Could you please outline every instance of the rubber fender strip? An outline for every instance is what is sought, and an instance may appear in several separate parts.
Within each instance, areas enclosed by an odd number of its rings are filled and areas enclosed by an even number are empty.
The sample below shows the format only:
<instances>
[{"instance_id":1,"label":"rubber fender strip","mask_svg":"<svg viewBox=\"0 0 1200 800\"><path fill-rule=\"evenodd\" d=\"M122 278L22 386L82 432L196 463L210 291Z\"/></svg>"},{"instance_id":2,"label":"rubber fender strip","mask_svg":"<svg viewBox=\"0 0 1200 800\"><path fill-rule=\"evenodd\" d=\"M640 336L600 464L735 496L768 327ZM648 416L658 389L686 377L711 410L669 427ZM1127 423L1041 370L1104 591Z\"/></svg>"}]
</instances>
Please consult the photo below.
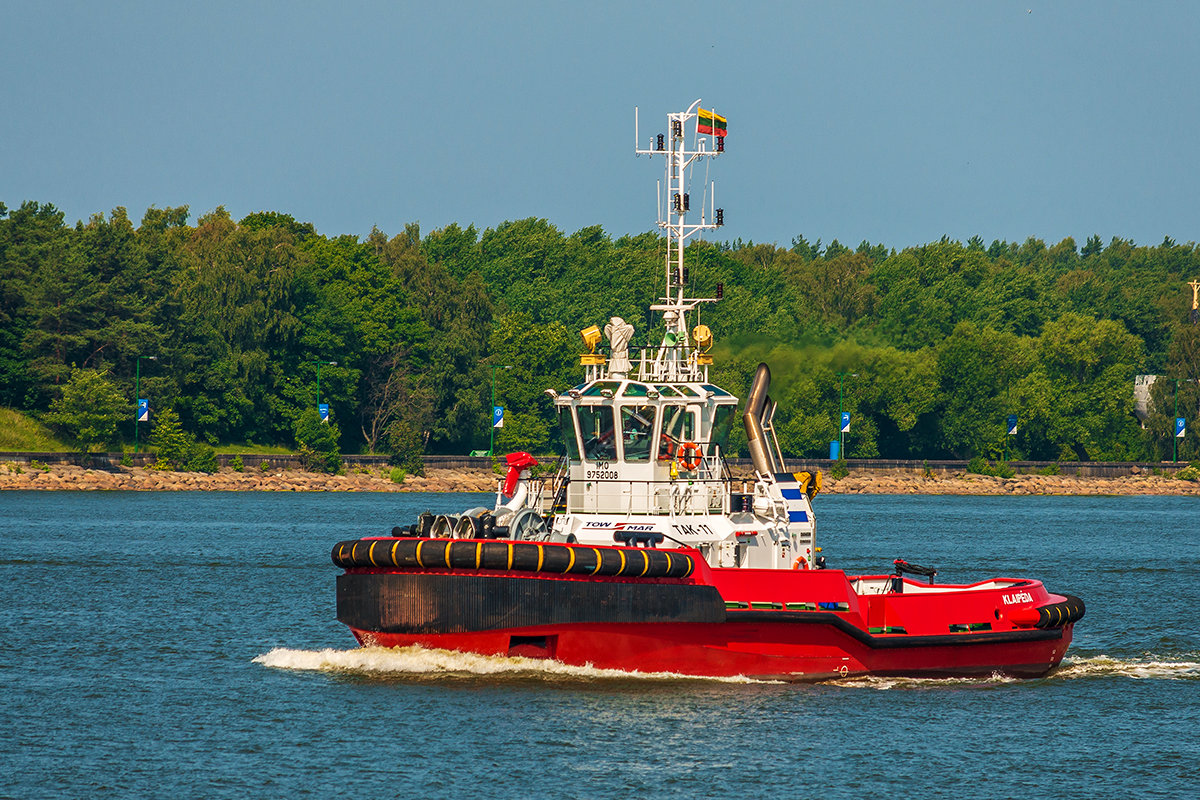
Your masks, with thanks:
<instances>
[{"instance_id":1,"label":"rubber fender strip","mask_svg":"<svg viewBox=\"0 0 1200 800\"><path fill-rule=\"evenodd\" d=\"M340 542L330 550L333 564L346 569L369 568L411 569L416 568L475 569L493 571L519 571L643 578L681 578L692 574L697 566L693 557L650 548L581 547L552 543L494 542L450 540L437 540L426 538L396 538L388 548L384 539L365 539ZM1080 611L1068 609L1046 619L1078 618ZM443 545L432 558L424 547L434 542ZM381 542L385 545L378 557L373 552ZM637 553L641 560L641 567L630 553ZM586 555L596 559L594 564L587 564ZM498 551L487 558L490 547ZM474 558L468 548L474 545ZM360 556L358 549L360 545L365 548Z\"/></svg>"},{"instance_id":2,"label":"rubber fender strip","mask_svg":"<svg viewBox=\"0 0 1200 800\"><path fill-rule=\"evenodd\" d=\"M1067 599L1062 602L1038 608L1039 619L1035 626L1040 629L1059 628L1082 619L1086 612L1086 607L1082 599L1071 595L1064 595Z\"/></svg>"}]
</instances>

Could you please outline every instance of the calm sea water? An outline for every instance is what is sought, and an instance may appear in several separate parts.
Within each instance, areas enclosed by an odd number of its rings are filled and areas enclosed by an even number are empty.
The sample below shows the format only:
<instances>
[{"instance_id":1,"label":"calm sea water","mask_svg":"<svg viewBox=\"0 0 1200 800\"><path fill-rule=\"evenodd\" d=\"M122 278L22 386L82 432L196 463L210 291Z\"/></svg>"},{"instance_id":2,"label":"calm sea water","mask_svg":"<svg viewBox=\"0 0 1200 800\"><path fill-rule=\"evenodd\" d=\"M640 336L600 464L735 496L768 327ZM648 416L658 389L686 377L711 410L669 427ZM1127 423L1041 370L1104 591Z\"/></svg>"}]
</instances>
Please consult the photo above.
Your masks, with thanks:
<instances>
[{"instance_id":1,"label":"calm sea water","mask_svg":"<svg viewBox=\"0 0 1200 800\"><path fill-rule=\"evenodd\" d=\"M1200 502L1189 498L1014 498L818 497L819 535L831 566L881 573L896 556L938 567L947 582L997 575L1034 577L1086 599L1088 610L1063 669L1042 680L863 680L811 685L767 684L614 674L511 659L483 659L430 651L360 650L334 616L334 569L327 554L336 540L384 532L424 510L453 511L490 501L481 495L0 492L0 687L0 797L418 797L728 797L1189 798L1200 794Z\"/></svg>"}]
</instances>

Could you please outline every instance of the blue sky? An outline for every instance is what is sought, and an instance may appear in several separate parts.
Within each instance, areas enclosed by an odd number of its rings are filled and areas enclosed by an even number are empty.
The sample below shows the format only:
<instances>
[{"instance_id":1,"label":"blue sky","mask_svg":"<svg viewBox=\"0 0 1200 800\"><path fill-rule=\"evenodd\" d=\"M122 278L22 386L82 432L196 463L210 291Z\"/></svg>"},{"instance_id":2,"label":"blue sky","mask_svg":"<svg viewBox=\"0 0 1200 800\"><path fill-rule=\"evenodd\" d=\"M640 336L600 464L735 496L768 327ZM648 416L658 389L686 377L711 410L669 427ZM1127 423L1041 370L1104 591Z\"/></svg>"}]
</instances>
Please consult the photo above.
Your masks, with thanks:
<instances>
[{"instance_id":1,"label":"blue sky","mask_svg":"<svg viewBox=\"0 0 1200 800\"><path fill-rule=\"evenodd\" d=\"M398 231L417 220L425 232L452 222L486 228L511 218L544 217L567 233L597 223L614 236L650 230L661 162L633 156L633 106L640 105L643 139L665 127L665 115L701 97L729 119L728 152L712 169L727 222L719 237L789 244L795 234L853 244L865 239L899 248L940 238L1046 239L1123 236L1144 244L1195 240L1200 181L1200 4L1113 2L675 2L540 3L514 0L503 3L4 3L0 10L0 200L12 207L27 199L55 203L72 221L125 205L136 222L147 206L189 205L194 218L222 204L237 218L258 209L289 213L327 235Z\"/></svg>"}]
</instances>

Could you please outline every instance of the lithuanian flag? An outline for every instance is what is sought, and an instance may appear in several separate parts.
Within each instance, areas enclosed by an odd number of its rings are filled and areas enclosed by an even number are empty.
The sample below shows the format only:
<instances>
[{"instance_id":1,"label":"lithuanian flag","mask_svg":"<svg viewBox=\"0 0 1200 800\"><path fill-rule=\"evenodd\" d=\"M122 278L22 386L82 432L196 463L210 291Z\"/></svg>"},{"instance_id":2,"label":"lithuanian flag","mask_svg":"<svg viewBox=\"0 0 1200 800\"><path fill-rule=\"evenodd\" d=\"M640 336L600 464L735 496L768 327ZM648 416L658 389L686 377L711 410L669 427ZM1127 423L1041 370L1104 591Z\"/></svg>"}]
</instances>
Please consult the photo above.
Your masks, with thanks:
<instances>
[{"instance_id":1,"label":"lithuanian flag","mask_svg":"<svg viewBox=\"0 0 1200 800\"><path fill-rule=\"evenodd\" d=\"M698 111L698 134L705 134L714 135L717 137L725 137L727 134L727 122L725 117L716 114L712 111L701 108Z\"/></svg>"}]
</instances>

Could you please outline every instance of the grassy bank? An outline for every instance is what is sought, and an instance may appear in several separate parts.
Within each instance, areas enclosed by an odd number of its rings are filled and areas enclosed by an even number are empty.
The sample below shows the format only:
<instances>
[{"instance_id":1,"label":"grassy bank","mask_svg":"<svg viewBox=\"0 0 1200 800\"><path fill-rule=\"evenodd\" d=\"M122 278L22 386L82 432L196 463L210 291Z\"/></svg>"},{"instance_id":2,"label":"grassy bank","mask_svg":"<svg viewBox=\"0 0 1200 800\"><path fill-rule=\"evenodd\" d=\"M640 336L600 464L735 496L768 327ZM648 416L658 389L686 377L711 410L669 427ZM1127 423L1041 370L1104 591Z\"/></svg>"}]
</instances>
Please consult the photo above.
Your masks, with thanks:
<instances>
[{"instance_id":1,"label":"grassy bank","mask_svg":"<svg viewBox=\"0 0 1200 800\"><path fill-rule=\"evenodd\" d=\"M0 408L0 451L37 452L65 452L71 449L68 445L57 438L45 425L14 409Z\"/></svg>"}]
</instances>

